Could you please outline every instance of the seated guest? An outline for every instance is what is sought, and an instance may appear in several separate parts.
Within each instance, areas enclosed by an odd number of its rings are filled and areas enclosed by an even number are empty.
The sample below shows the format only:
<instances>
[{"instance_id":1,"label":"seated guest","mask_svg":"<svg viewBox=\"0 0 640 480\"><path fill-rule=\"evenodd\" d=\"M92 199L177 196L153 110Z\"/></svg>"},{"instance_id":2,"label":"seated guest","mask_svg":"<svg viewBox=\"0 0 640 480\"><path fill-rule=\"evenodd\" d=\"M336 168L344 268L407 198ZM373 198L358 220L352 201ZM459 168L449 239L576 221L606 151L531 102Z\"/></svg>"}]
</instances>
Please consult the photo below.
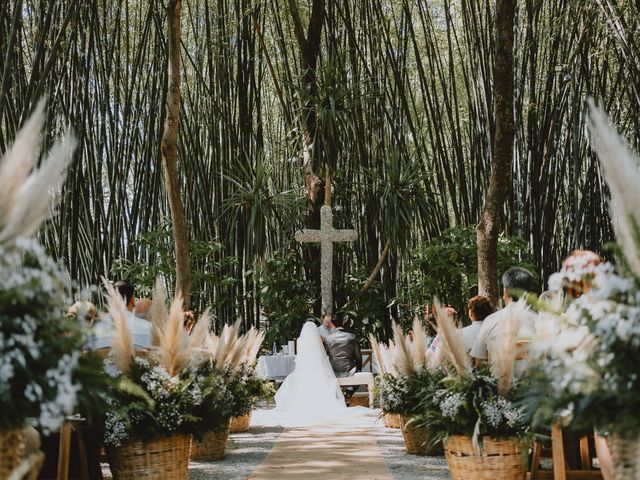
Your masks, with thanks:
<instances>
[{"instance_id":1,"label":"seated guest","mask_svg":"<svg viewBox=\"0 0 640 480\"><path fill-rule=\"evenodd\" d=\"M467 352L471 351L474 342L482 326L484 319L495 311L489 299L485 296L478 295L471 298L468 302L468 314L471 321L471 324L459 330L459 333L463 340Z\"/></svg>"},{"instance_id":2,"label":"seated guest","mask_svg":"<svg viewBox=\"0 0 640 480\"><path fill-rule=\"evenodd\" d=\"M344 331L342 318L335 316L332 320L332 331L326 338L325 342L328 356L332 367L337 377L345 377L350 376L362 369L362 356L355 334Z\"/></svg>"},{"instance_id":3,"label":"seated guest","mask_svg":"<svg viewBox=\"0 0 640 480\"><path fill-rule=\"evenodd\" d=\"M428 351L435 353L439 352L440 344L441 339L437 333L434 339L429 344ZM453 319L455 324L457 324L456 318L457 312L453 307L449 306L442 307L447 314ZM433 318L429 320L432 325L435 325L435 315L433 314Z\"/></svg>"},{"instance_id":4,"label":"seated guest","mask_svg":"<svg viewBox=\"0 0 640 480\"><path fill-rule=\"evenodd\" d=\"M148 349L151 345L151 324L149 321L136 317L133 312L135 305L135 291L133 286L123 281L118 281L113 285L124 299L127 309L126 320L133 339L134 349ZM114 327L113 320L109 314L103 313L94 326L94 331L92 337L89 341L87 347L90 350L95 350L109 348L111 347L114 333Z\"/></svg>"},{"instance_id":5,"label":"seated guest","mask_svg":"<svg viewBox=\"0 0 640 480\"><path fill-rule=\"evenodd\" d=\"M136 301L134 311L135 316L139 318L148 320L147 315L151 306L152 302L151 298L141 298Z\"/></svg>"},{"instance_id":6,"label":"seated guest","mask_svg":"<svg viewBox=\"0 0 640 480\"><path fill-rule=\"evenodd\" d=\"M79 318L85 320L87 324L92 325L98 316L98 312L94 304L88 301L77 301L67 310L67 317L74 318Z\"/></svg>"},{"instance_id":7,"label":"seated guest","mask_svg":"<svg viewBox=\"0 0 640 480\"><path fill-rule=\"evenodd\" d=\"M190 335L192 332L197 322L196 321L195 316L193 311L187 311L183 312L183 327L188 334Z\"/></svg>"},{"instance_id":8,"label":"seated guest","mask_svg":"<svg viewBox=\"0 0 640 480\"><path fill-rule=\"evenodd\" d=\"M560 271L551 275L548 281L549 289L555 292L562 291L568 300L579 298L584 293L588 292L595 277L600 273L606 271L607 266L603 264L602 258L594 252L589 250L574 250L563 262L562 267Z\"/></svg>"},{"instance_id":9,"label":"seated guest","mask_svg":"<svg viewBox=\"0 0 640 480\"><path fill-rule=\"evenodd\" d=\"M494 339L506 333L506 322L514 311L515 303L521 297L530 293L535 293L536 289L535 279L529 271L520 267L512 267L505 272L502 277L503 291L503 299L506 304L504 308L486 317L478 333L471 349L470 354L476 361L477 366L487 361L489 356L488 347ZM536 317L535 313L528 309L522 312L522 322L518 335L519 340L533 337L535 331ZM522 360L516 366L517 374L523 374L526 366Z\"/></svg>"}]
</instances>

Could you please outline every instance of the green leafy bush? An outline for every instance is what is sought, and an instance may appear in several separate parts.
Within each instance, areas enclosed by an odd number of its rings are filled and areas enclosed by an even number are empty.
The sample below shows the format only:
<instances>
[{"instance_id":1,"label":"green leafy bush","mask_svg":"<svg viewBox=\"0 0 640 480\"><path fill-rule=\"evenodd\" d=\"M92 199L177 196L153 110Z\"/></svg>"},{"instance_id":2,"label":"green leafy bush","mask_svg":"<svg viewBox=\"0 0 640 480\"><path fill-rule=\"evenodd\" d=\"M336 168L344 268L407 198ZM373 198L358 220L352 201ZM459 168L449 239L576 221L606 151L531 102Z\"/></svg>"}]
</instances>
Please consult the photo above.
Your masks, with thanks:
<instances>
[{"instance_id":1,"label":"green leafy bush","mask_svg":"<svg viewBox=\"0 0 640 480\"><path fill-rule=\"evenodd\" d=\"M161 364L155 364L143 357L133 357L131 363L131 372L118 374L116 387L113 391L105 423L105 444L117 446L128 440L147 440L176 433L201 435L220 415L228 419L230 412L231 395L225 388L225 383L221 376L217 376L208 371L194 371L188 367L177 375L172 377Z\"/></svg>"},{"instance_id":2,"label":"green leafy bush","mask_svg":"<svg viewBox=\"0 0 640 480\"><path fill-rule=\"evenodd\" d=\"M165 285L175 285L175 261L174 246L171 226L169 222L165 222L146 232L140 234L131 242L131 246L144 253L148 261L133 261L126 258L117 258L110 269L113 276L124 279L135 285L137 294L142 297L150 296L157 278L162 278ZM219 285L215 306L219 307L228 304L233 305L233 287L241 282L231 272L238 261L237 257L223 255L223 243L215 241L190 240L189 245L189 255L192 271L192 288L190 305L201 308L212 304L211 292L214 285Z\"/></svg>"},{"instance_id":3,"label":"green leafy bush","mask_svg":"<svg viewBox=\"0 0 640 480\"><path fill-rule=\"evenodd\" d=\"M519 404L526 389L524 383L513 383L507 396L501 396L498 391L498 381L490 374L489 367L485 367L464 377L453 372L441 379L435 388L427 385L420 405L418 424L422 425L440 440L450 435L461 435L472 437L480 444L483 436L488 436L496 438L517 437L524 435L528 426L524 408Z\"/></svg>"},{"instance_id":4,"label":"green leafy bush","mask_svg":"<svg viewBox=\"0 0 640 480\"><path fill-rule=\"evenodd\" d=\"M602 263L586 274L575 270L568 272L575 278L586 279L589 274L593 275L591 289L565 306L561 311L541 313L538 322L538 334L532 356L533 369L532 378L533 388L528 392L527 403L534 427L542 427L556 422L577 429L597 429L627 437L636 437L640 432L640 376L637 371L640 360L640 281L634 277L622 277L614 274L612 264Z\"/></svg>"},{"instance_id":5,"label":"green leafy bush","mask_svg":"<svg viewBox=\"0 0 640 480\"><path fill-rule=\"evenodd\" d=\"M404 285L394 301L403 307L399 309L403 316L401 320L404 325L408 325L416 314L423 315L424 304L430 304L433 298L437 297L445 304L451 305L459 312L465 312L468 298L477 294L477 248L476 233L474 227L454 227L448 229L429 243L414 249L402 281ZM501 236L498 243L498 273L502 273L512 266L522 266L537 275L538 269L533 261L525 241L517 237L507 237Z\"/></svg>"},{"instance_id":6,"label":"green leafy bush","mask_svg":"<svg viewBox=\"0 0 640 480\"><path fill-rule=\"evenodd\" d=\"M57 430L64 420L65 416L71 414L81 404L87 408L87 415L94 413L101 407L100 394L106 387L99 364L94 356L81 354L84 337L85 325L79 320L67 317L65 299L71 298L69 278L66 272L49 258L35 241L21 240L17 243L18 249L7 249L0 243L0 345L0 430L22 427L28 418L34 419L36 427L40 428L45 434Z\"/></svg>"},{"instance_id":7,"label":"green leafy bush","mask_svg":"<svg viewBox=\"0 0 640 480\"><path fill-rule=\"evenodd\" d=\"M267 400L273 396L275 392L272 383L268 380L258 376L254 368L246 364L242 364L234 370L227 370L224 375L229 390L233 398L231 406L231 414L234 418L249 414L260 400Z\"/></svg>"},{"instance_id":8,"label":"green leafy bush","mask_svg":"<svg viewBox=\"0 0 640 480\"><path fill-rule=\"evenodd\" d=\"M444 376L443 370L439 368L433 369L424 367L414 371L410 375L402 374L398 374L394 375L387 373L379 377L377 392L377 397L379 406L384 413L411 415L419 413L425 401L432 399L439 382Z\"/></svg>"},{"instance_id":9,"label":"green leafy bush","mask_svg":"<svg viewBox=\"0 0 640 480\"><path fill-rule=\"evenodd\" d=\"M260 272L260 296L263 312L268 322L268 328L265 341L268 346L275 342L285 345L288 340L297 338L306 319L312 315L314 300L313 296L314 290L313 282L305 279L303 267L303 260L295 250L291 249L283 252L275 252L273 256L266 261Z\"/></svg>"}]
</instances>

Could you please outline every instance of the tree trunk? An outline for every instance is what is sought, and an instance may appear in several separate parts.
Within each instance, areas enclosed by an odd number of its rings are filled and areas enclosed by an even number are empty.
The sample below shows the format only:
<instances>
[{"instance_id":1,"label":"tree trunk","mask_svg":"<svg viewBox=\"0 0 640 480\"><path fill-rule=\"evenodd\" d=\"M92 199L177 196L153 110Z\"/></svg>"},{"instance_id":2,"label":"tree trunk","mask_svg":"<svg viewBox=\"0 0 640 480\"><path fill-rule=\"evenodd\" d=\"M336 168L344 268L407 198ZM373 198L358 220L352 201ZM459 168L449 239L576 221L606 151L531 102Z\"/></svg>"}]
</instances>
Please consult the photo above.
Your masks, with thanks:
<instances>
[{"instance_id":1,"label":"tree trunk","mask_svg":"<svg viewBox=\"0 0 640 480\"><path fill-rule=\"evenodd\" d=\"M317 155L314 151L316 128L316 121L315 102L317 90L316 77L316 66L320 51L321 37L325 14L325 0L313 0L308 27L306 35L298 9L298 0L288 0L289 8L293 22L295 35L300 51L302 73L300 83L303 101L302 110L302 148L303 174L309 200L309 208L308 227L313 228L320 228L320 209L323 204L323 181L317 173Z\"/></svg>"},{"instance_id":2,"label":"tree trunk","mask_svg":"<svg viewBox=\"0 0 640 480\"><path fill-rule=\"evenodd\" d=\"M497 244L499 233L503 230L504 216L503 208L510 188L511 178L511 166L513 158L513 145L515 131L513 105L514 100L513 89L513 47L515 8L516 0L496 0L495 29L496 47L493 74L495 125L491 164L491 173L483 211L477 229L478 267L478 288L479 294L488 296L495 306L498 302Z\"/></svg>"},{"instance_id":3,"label":"tree trunk","mask_svg":"<svg viewBox=\"0 0 640 480\"><path fill-rule=\"evenodd\" d=\"M325 0L313 0L306 34L298 8L298 0L288 0L289 9L293 23L295 37L300 51L301 67L300 87L302 100L301 119L302 141L302 164L303 176L308 197L308 208L307 227L313 229L320 229L320 210L324 202L324 184L318 173L318 154L316 146L316 119L315 102L317 98L316 68L320 50L322 30L326 13L325 6ZM320 248L315 245L309 245L304 251L307 278L320 279ZM314 296L316 300L314 308L317 314L321 313L320 286L318 282Z\"/></svg>"},{"instance_id":4,"label":"tree trunk","mask_svg":"<svg viewBox=\"0 0 640 480\"><path fill-rule=\"evenodd\" d=\"M191 286L191 272L189 258L189 242L180 191L179 175L177 165L177 147L179 131L180 99L180 69L181 55L180 51L181 37L181 0L170 0L167 7L168 15L168 83L166 103L167 112L161 146L166 188L169 202L172 223L176 260L176 293L180 292L183 296L185 310L189 305Z\"/></svg>"},{"instance_id":5,"label":"tree trunk","mask_svg":"<svg viewBox=\"0 0 640 480\"><path fill-rule=\"evenodd\" d=\"M369 289L377 277L388 255L391 245L391 241L388 239L376 264L371 273L361 288L355 296L349 300L346 304L341 307L341 310L345 310L354 304L357 299Z\"/></svg>"}]
</instances>

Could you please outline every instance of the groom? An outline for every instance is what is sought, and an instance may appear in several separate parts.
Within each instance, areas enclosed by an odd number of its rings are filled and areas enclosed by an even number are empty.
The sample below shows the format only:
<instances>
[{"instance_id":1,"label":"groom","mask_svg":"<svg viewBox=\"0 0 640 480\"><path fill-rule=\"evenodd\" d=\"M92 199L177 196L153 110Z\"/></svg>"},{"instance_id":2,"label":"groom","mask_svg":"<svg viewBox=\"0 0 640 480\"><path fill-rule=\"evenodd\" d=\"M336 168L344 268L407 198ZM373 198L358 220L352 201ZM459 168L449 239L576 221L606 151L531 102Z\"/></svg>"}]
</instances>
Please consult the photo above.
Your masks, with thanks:
<instances>
[{"instance_id":1,"label":"groom","mask_svg":"<svg viewBox=\"0 0 640 480\"><path fill-rule=\"evenodd\" d=\"M348 377L361 370L362 366L362 357L356 336L352 333L346 332L343 327L343 321L341 317L332 316L329 332L325 338L325 345L331 365L335 373L336 377Z\"/></svg>"}]
</instances>

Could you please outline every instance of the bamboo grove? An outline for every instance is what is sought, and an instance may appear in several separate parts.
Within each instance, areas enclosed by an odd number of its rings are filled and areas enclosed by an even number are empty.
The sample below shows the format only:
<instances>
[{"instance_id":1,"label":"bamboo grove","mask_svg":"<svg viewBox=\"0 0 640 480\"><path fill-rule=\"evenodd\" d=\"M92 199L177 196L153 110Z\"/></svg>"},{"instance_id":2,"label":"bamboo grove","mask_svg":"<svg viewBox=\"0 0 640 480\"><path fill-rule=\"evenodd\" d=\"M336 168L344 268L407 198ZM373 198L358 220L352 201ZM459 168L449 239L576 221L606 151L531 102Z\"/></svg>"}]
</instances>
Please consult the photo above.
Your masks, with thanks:
<instances>
[{"instance_id":1,"label":"bamboo grove","mask_svg":"<svg viewBox=\"0 0 640 480\"><path fill-rule=\"evenodd\" d=\"M341 279L358 271L371 272L387 246L380 277L385 302L390 303L400 287L409 252L451 226L477 224L487 185L493 128L492 83L494 1L482 0L327 0L313 92L300 87L303 72L289 0L183 0L181 129L178 155L182 193L190 236L206 254L192 257L192 270L211 273L191 303L197 308L213 303L219 323L242 317L246 326L259 324L261 282L256 273L265 260L285 249L297 249L292 234L306 223L306 196L301 159L301 108L312 104L316 118L314 145L322 171L330 171L337 226L357 228L360 237L353 247L337 250L336 275ZM0 0L0 147L4 150L40 96L49 96L47 131L51 138L70 122L80 140L58 213L41 234L48 248L66 263L73 278L83 285L95 284L123 259L151 266L162 254L135 240L149 231L162 233L170 224L160 156L167 69L166 11L161 0ZM629 0L519 0L516 13L514 84L516 131L511 193L506 206L506 234L524 237L545 277L573 247L600 249L613 235L606 204L607 192L584 130L587 94L602 103L616 125L638 149L640 142L640 4ZM298 1L299 15L307 22L311 1ZM387 308L387 319L397 314L396 306ZM418 209L406 207L420 197Z\"/></svg>"}]
</instances>

